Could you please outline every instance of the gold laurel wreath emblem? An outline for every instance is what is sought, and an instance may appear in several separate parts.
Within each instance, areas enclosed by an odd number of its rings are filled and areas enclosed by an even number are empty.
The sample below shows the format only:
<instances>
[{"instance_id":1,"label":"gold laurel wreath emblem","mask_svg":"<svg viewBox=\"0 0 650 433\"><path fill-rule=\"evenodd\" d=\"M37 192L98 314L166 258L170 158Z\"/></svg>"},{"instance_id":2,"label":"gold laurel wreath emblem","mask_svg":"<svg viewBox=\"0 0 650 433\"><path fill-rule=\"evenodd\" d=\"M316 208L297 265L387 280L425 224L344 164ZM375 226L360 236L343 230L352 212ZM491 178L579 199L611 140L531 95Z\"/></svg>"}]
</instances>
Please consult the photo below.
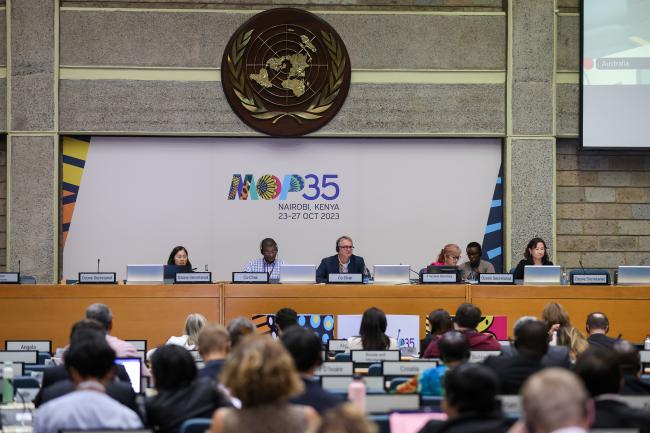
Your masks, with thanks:
<instances>
[{"instance_id":1,"label":"gold laurel wreath emblem","mask_svg":"<svg viewBox=\"0 0 650 433\"><path fill-rule=\"evenodd\" d=\"M235 40L227 60L234 92L244 108L251 113L252 117L263 120L272 120L273 125L282 118L287 116L296 120L299 124L303 123L301 119L313 120L323 117L323 113L331 107L340 90L343 83L346 59L340 46L331 33L320 31L331 61L331 68L322 91L315 96L310 105L305 111L269 111L260 99L252 90L246 78L246 72L242 60L254 29L247 31L240 33Z\"/></svg>"}]
</instances>

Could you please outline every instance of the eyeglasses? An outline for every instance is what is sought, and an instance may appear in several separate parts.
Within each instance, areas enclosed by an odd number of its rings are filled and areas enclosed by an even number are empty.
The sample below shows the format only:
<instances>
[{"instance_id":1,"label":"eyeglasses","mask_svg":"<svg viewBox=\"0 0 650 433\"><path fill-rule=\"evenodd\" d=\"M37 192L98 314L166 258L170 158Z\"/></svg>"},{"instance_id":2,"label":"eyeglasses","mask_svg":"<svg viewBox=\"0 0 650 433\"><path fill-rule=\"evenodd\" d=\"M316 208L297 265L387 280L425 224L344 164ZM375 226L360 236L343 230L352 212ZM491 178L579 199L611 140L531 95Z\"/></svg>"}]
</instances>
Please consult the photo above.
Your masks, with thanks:
<instances>
[{"instance_id":1,"label":"eyeglasses","mask_svg":"<svg viewBox=\"0 0 650 433\"><path fill-rule=\"evenodd\" d=\"M354 249L354 246L339 246L339 249Z\"/></svg>"},{"instance_id":2,"label":"eyeglasses","mask_svg":"<svg viewBox=\"0 0 650 433\"><path fill-rule=\"evenodd\" d=\"M450 255L446 255L447 258L453 259L457 261L461 259L460 258L463 256L456 256Z\"/></svg>"}]
</instances>

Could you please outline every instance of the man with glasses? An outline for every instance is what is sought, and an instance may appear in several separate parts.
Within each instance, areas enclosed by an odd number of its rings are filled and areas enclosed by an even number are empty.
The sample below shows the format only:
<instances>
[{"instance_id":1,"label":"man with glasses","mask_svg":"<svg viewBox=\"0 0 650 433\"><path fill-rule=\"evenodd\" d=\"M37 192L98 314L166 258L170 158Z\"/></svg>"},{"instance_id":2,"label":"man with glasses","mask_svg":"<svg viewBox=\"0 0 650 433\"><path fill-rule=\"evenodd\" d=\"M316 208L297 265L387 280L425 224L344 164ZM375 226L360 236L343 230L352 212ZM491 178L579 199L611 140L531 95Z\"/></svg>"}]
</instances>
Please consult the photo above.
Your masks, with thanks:
<instances>
[{"instance_id":1,"label":"man with glasses","mask_svg":"<svg viewBox=\"0 0 650 433\"><path fill-rule=\"evenodd\" d=\"M280 267L284 263L281 259L277 259L278 247L276 241L271 238L264 238L260 244L260 252L263 257L251 260L245 267L244 272L266 272L269 276L269 280L279 280Z\"/></svg>"},{"instance_id":2,"label":"man with glasses","mask_svg":"<svg viewBox=\"0 0 650 433\"><path fill-rule=\"evenodd\" d=\"M353 273L362 274L366 272L365 262L363 258L353 254L354 247L352 238L348 236L340 236L336 242L336 250L337 254L323 259L322 260L316 272L316 276L317 282L322 283L328 282L329 273Z\"/></svg>"},{"instance_id":3,"label":"man with glasses","mask_svg":"<svg viewBox=\"0 0 650 433\"><path fill-rule=\"evenodd\" d=\"M481 260L482 252L481 245L477 242L470 242L466 248L466 253L469 260L458 267L461 272L461 278L465 280L475 281L479 279L480 274L485 273L495 273L494 266L489 261Z\"/></svg>"}]
</instances>

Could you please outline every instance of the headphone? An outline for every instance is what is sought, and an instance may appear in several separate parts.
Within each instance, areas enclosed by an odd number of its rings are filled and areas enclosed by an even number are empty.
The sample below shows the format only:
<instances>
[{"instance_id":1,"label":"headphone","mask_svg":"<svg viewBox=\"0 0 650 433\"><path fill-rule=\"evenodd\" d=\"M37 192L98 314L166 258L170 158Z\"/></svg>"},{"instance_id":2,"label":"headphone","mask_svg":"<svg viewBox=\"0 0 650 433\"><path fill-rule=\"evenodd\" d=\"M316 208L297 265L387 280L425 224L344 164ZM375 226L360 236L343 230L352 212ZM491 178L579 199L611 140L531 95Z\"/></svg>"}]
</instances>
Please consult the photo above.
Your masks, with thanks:
<instances>
[{"instance_id":1,"label":"headphone","mask_svg":"<svg viewBox=\"0 0 650 433\"><path fill-rule=\"evenodd\" d=\"M260 250L260 254L264 254L263 251L263 245L265 242L270 243L271 243L271 245L277 249L277 243L271 238L264 238L260 243L260 247L259 245Z\"/></svg>"},{"instance_id":2,"label":"headphone","mask_svg":"<svg viewBox=\"0 0 650 433\"><path fill-rule=\"evenodd\" d=\"M340 237L336 240L336 244L335 249L337 253L341 250L340 249L339 244L342 239L347 239L352 240L349 238L350 237L345 235Z\"/></svg>"}]
</instances>

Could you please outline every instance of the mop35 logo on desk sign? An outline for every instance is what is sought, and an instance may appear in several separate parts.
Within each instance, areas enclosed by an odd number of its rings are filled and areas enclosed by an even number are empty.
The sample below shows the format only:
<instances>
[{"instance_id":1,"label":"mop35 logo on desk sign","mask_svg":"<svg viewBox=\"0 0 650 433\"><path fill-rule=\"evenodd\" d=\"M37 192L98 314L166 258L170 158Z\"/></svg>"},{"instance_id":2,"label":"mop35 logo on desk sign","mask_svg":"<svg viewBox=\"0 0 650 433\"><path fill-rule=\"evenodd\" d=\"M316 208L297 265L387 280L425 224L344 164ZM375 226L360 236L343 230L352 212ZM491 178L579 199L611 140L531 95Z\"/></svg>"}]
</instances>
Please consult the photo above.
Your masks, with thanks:
<instances>
[{"instance_id":1,"label":"mop35 logo on desk sign","mask_svg":"<svg viewBox=\"0 0 650 433\"><path fill-rule=\"evenodd\" d=\"M256 178L253 174L233 174L228 194L228 200L277 200L285 201L288 197L299 197L309 201L320 199L330 201L337 199L341 193L337 174L317 174L311 173L303 176L296 174L287 174L281 177L271 174L264 174Z\"/></svg>"}]
</instances>

